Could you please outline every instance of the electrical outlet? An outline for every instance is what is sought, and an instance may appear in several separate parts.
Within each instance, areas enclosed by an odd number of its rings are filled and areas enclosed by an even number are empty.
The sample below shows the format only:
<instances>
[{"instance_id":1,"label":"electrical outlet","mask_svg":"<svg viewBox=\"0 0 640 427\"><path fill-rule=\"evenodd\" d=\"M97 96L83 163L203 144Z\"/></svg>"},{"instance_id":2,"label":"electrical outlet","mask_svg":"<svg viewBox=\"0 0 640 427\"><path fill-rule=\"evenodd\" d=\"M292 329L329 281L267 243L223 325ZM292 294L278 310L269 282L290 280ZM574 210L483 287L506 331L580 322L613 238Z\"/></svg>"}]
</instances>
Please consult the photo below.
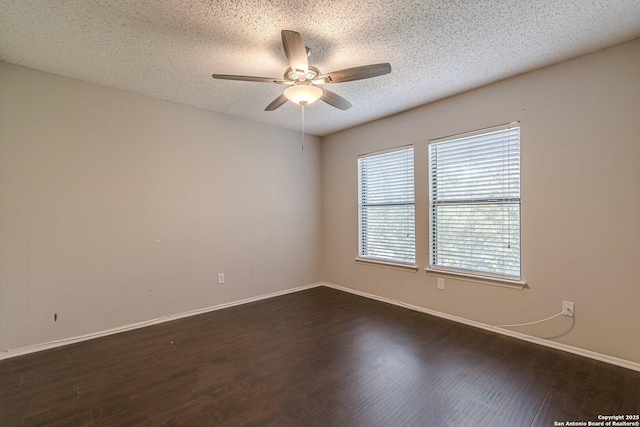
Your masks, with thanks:
<instances>
[{"instance_id":1,"label":"electrical outlet","mask_svg":"<svg viewBox=\"0 0 640 427\"><path fill-rule=\"evenodd\" d=\"M437 289L442 290L446 289L445 288L445 279L443 278L437 278Z\"/></svg>"},{"instance_id":2,"label":"electrical outlet","mask_svg":"<svg viewBox=\"0 0 640 427\"><path fill-rule=\"evenodd\" d=\"M225 282L225 274L223 273L218 273L218 284L224 284Z\"/></svg>"},{"instance_id":3,"label":"electrical outlet","mask_svg":"<svg viewBox=\"0 0 640 427\"><path fill-rule=\"evenodd\" d=\"M562 311L564 316L573 317L574 317L574 302L567 301L563 301Z\"/></svg>"}]
</instances>

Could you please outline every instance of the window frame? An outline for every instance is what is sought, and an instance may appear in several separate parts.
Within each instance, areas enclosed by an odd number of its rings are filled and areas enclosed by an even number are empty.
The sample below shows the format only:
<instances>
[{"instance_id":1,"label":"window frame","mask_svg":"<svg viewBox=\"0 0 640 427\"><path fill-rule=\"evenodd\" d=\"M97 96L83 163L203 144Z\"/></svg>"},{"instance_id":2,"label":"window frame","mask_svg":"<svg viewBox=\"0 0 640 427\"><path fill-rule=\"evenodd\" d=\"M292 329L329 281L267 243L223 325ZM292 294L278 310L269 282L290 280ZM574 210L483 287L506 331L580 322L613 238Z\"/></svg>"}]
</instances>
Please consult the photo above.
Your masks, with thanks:
<instances>
[{"instance_id":1,"label":"window frame","mask_svg":"<svg viewBox=\"0 0 640 427\"><path fill-rule=\"evenodd\" d=\"M416 252L416 214L415 191L415 148L412 144L407 145L363 154L357 156L357 204L358 226L358 255L355 259L356 262L387 267L405 270L418 271ZM402 151L410 151L411 167L412 201L404 205L413 207L413 221L412 225L413 241L413 260L409 261L403 259L374 256L363 253L363 226L362 221L363 217L362 184L362 180L361 163L362 159L396 153ZM376 203L371 206L395 206L402 205L402 203Z\"/></svg>"},{"instance_id":2,"label":"window frame","mask_svg":"<svg viewBox=\"0 0 640 427\"><path fill-rule=\"evenodd\" d=\"M522 254L522 199L521 184L518 193L518 236L519 250L518 254L519 268L519 276L497 274L486 272L438 265L434 264L435 259L434 242L434 211L436 206L433 197L432 145L445 143L497 132L517 127L519 131L518 144L519 153L518 164L518 178L521 179L521 145L522 139L520 121L510 123L430 140L427 147L428 155L428 253L429 260L428 267L424 270L429 274L445 277L452 277L474 282L525 288L526 284L522 274L523 265ZM489 198L475 200L495 204L495 199ZM504 203L511 203L513 198L509 197Z\"/></svg>"}]
</instances>

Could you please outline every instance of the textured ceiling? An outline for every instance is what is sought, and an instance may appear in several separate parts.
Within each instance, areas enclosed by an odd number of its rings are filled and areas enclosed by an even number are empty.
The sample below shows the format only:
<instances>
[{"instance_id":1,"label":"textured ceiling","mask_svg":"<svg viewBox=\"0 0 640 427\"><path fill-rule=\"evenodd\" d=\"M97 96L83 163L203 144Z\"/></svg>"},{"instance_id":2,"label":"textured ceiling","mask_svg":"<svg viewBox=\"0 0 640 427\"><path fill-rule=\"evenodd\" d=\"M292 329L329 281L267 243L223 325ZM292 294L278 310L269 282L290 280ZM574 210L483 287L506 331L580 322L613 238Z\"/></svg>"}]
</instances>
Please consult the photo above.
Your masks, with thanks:
<instances>
[{"instance_id":1,"label":"textured ceiling","mask_svg":"<svg viewBox=\"0 0 640 427\"><path fill-rule=\"evenodd\" d=\"M0 60L20 65L299 131L301 124L300 107L289 102L272 113L263 109L284 90L283 85L211 79L211 73L248 75L281 78L288 65L281 44L280 29L299 31L306 45L313 50L309 62L325 73L364 64L390 62L392 74L366 80L329 85L329 89L351 101L353 108L343 112L319 101L307 107L305 114L306 132L321 136L399 112L499 80L629 40L640 37L640 0L377 0L269 1L175 0L0 0Z\"/></svg>"}]
</instances>

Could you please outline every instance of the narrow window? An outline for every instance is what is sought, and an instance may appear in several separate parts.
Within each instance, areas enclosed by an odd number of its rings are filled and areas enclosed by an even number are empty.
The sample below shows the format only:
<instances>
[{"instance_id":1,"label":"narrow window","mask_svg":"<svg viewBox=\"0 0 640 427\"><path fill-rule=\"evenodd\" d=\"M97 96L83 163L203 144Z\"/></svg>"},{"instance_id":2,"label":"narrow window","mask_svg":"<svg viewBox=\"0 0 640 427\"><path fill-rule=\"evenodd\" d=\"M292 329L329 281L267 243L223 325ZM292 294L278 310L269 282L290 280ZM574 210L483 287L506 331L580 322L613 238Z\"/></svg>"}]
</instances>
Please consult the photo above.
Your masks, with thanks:
<instances>
[{"instance_id":1,"label":"narrow window","mask_svg":"<svg viewBox=\"0 0 640 427\"><path fill-rule=\"evenodd\" d=\"M435 270L483 275L518 281L521 277L520 236L520 125L516 123L475 133L455 136L430 142L429 148L430 198L430 267Z\"/></svg>"},{"instance_id":2,"label":"narrow window","mask_svg":"<svg viewBox=\"0 0 640 427\"><path fill-rule=\"evenodd\" d=\"M415 263L415 218L414 195L414 161L413 146L383 153L376 153L360 157L358 161L359 209L359 257L407 263Z\"/></svg>"}]
</instances>

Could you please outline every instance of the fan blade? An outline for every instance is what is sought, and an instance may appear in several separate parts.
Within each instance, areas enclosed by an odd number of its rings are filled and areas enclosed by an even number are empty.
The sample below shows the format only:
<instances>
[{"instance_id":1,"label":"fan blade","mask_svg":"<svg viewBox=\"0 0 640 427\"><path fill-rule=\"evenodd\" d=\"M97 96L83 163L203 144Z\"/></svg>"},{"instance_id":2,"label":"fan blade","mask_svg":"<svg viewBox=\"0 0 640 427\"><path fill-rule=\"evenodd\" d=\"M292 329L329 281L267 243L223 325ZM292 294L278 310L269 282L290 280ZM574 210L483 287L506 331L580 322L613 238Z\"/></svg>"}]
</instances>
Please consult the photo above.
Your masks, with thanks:
<instances>
[{"instance_id":1,"label":"fan blade","mask_svg":"<svg viewBox=\"0 0 640 427\"><path fill-rule=\"evenodd\" d=\"M235 75L231 75L213 74L212 77L216 79L220 79L240 81L263 82L270 83L285 84L290 82L280 79L263 77L245 76Z\"/></svg>"},{"instance_id":2,"label":"fan blade","mask_svg":"<svg viewBox=\"0 0 640 427\"><path fill-rule=\"evenodd\" d=\"M326 89L322 88L323 94L320 99L328 104L333 106L342 110L346 110L352 107L351 103L342 97Z\"/></svg>"},{"instance_id":3,"label":"fan blade","mask_svg":"<svg viewBox=\"0 0 640 427\"><path fill-rule=\"evenodd\" d=\"M272 102L265 108L265 111L272 111L278 108L287 102L287 98L282 94Z\"/></svg>"},{"instance_id":4,"label":"fan blade","mask_svg":"<svg viewBox=\"0 0 640 427\"><path fill-rule=\"evenodd\" d=\"M387 74L391 72L391 67L389 63L382 63L378 64L375 64L355 67L328 73L313 81L314 84L333 83L337 83L358 80L371 78Z\"/></svg>"},{"instance_id":5,"label":"fan blade","mask_svg":"<svg viewBox=\"0 0 640 427\"><path fill-rule=\"evenodd\" d=\"M284 50L292 70L302 70L306 73L308 70L308 64L307 51L302 39L301 35L297 32L286 30L282 30L281 33Z\"/></svg>"}]
</instances>

